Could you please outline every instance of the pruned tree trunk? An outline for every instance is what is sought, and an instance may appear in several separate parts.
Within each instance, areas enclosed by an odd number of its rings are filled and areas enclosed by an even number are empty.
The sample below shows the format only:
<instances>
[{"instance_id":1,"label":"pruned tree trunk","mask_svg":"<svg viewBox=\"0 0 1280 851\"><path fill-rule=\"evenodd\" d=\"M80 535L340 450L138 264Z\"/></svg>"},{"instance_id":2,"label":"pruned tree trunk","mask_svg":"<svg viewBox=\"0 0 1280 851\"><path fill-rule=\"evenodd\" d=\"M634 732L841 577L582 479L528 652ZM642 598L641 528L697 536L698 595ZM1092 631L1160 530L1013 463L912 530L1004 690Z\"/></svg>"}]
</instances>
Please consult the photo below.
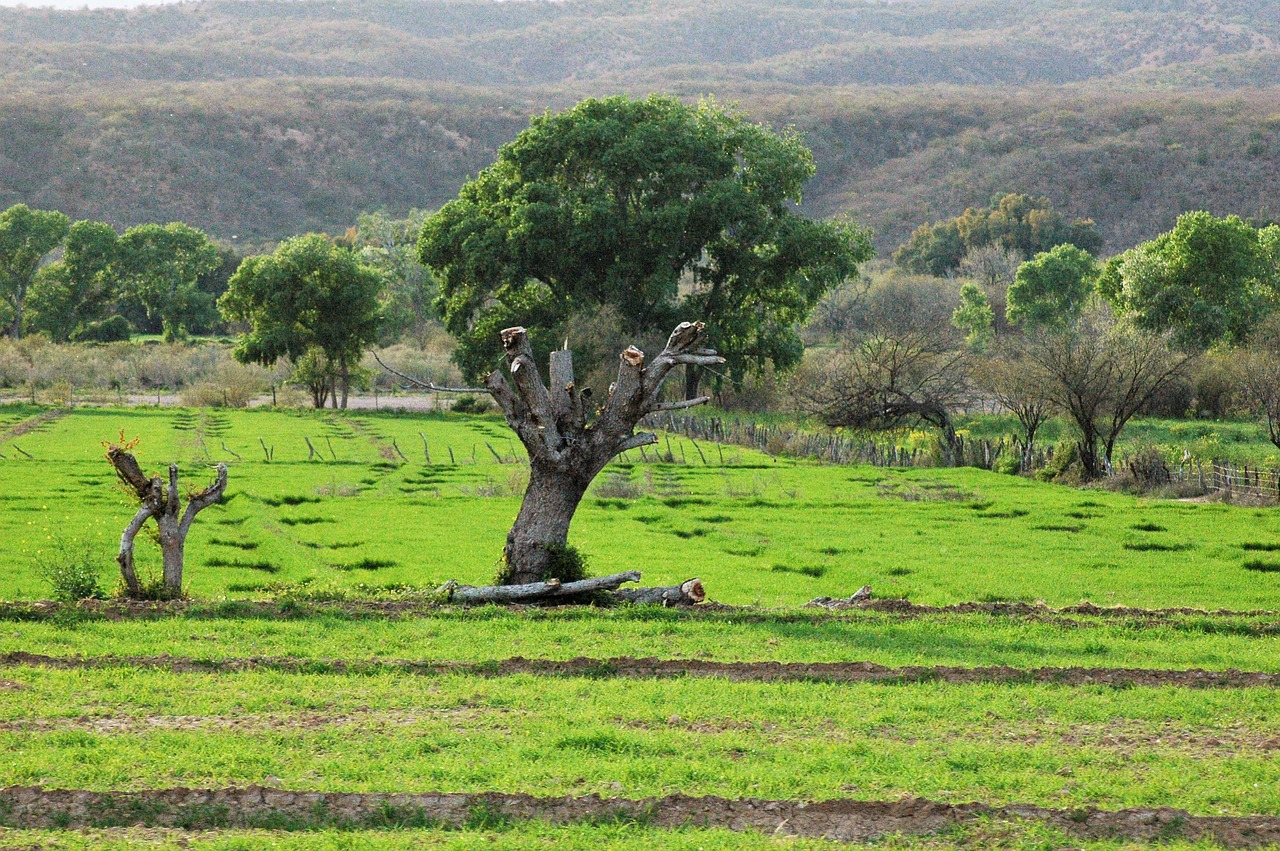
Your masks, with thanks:
<instances>
[{"instance_id":1,"label":"pruned tree trunk","mask_svg":"<svg viewBox=\"0 0 1280 851\"><path fill-rule=\"evenodd\" d=\"M218 464L216 480L213 484L189 498L185 511L181 511L178 489L178 469L176 465L169 465L167 487L158 476L147 479L134 457L123 446L113 445L108 448L107 456L121 480L133 489L141 504L137 512L123 533L117 558L128 595L134 597L144 596L145 590L138 579L134 565L134 543L136 536L148 519L154 518L158 528L162 559L164 595L170 597L181 596L183 576L185 541L195 517L199 512L220 500L227 486L227 469L225 464Z\"/></svg>"},{"instance_id":2,"label":"pruned tree trunk","mask_svg":"<svg viewBox=\"0 0 1280 851\"><path fill-rule=\"evenodd\" d=\"M571 352L566 349L552 354L550 388L543 384L534 360L527 332L522 326L505 329L500 336L508 364L507 375L498 369L488 376L486 387L525 446L530 460L530 480L518 517L509 532L504 554L508 581L519 584L544 580L556 553L563 552L574 513L589 484L614 456L628 449L657 443L656 435L633 431L643 417L658 410L689 407L709 401L706 397L666 404L659 401L663 383L676 365L705 366L724 362L714 351L697 347L706 326L700 322L683 322L673 331L664 350L647 365L645 354L633 346L621 353L617 377L594 423L587 423L589 404L575 383Z\"/></svg>"},{"instance_id":3,"label":"pruned tree trunk","mask_svg":"<svg viewBox=\"0 0 1280 851\"><path fill-rule=\"evenodd\" d=\"M489 374L484 388L445 388L404 375L377 359L386 370L427 389L461 392L489 392L529 453L530 479L518 516L509 533L504 551L505 579L514 585L545 582L558 554L564 553L573 516L590 483L613 457L629 449L658 443L654 433L635 433L635 426L649 413L692 407L710 401L706 396L669 403L660 402L661 387L675 366L704 367L725 362L712 350L698 347L706 328L702 322L682 322L671 334L664 350L650 361L633 345L621 353L617 377L593 422L587 420L593 406L589 394L575 383L572 353L566 349L551 353L550 386L542 383L525 327L506 328L500 335L508 367Z\"/></svg>"}]
</instances>

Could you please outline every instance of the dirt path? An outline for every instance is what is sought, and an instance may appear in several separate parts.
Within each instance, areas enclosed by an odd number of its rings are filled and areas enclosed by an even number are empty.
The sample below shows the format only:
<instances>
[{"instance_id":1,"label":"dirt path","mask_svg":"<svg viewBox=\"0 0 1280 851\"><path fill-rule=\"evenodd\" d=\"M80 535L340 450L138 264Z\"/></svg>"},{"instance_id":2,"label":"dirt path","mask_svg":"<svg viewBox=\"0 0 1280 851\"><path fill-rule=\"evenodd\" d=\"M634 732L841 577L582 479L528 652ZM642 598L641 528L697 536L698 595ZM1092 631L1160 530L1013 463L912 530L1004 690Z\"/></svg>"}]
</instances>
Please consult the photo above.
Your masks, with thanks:
<instances>
[{"instance_id":1,"label":"dirt path","mask_svg":"<svg viewBox=\"0 0 1280 851\"><path fill-rule=\"evenodd\" d=\"M77 829L141 824L150 827L180 826L188 830L287 824L297 830L332 825L359 829L418 823L464 826L477 812L517 821L537 819L558 823L631 818L656 827L671 828L692 825L758 831L781 836L818 837L849 842L868 842L890 834L926 835L990 819L1039 822L1086 840L1118 839L1131 841L1212 840L1230 848L1250 848L1280 842L1280 818L1269 816L1198 817L1174 808L1143 808L1109 811L1092 809L1062 810L1025 805L951 804L927 800L803 802L673 795L646 799L602 799L597 796L545 798L492 792L475 794L398 794L289 791L255 786L209 790L172 789L131 792L101 792L15 787L0 790L0 823L13 827Z\"/></svg>"},{"instance_id":2,"label":"dirt path","mask_svg":"<svg viewBox=\"0 0 1280 851\"><path fill-rule=\"evenodd\" d=\"M510 676L520 674L575 677L666 678L686 676L719 677L733 681L804 681L900 684L939 681L958 684L999 682L1016 683L1039 683L1069 686L1102 685L1124 688L1135 686L1205 688L1280 687L1280 673L1228 669L1223 671L1071 667L1067 668L1042 668L926 666L888 667L869 662L721 662L700 660L623 657L603 658L579 657L563 661L519 658L477 662L385 660L306 659L294 657L248 657L207 660L172 656L50 656L17 651L0 655L0 668L31 667L82 669L129 667L184 673L230 673L255 670L336 674L386 672L426 675Z\"/></svg>"}]
</instances>

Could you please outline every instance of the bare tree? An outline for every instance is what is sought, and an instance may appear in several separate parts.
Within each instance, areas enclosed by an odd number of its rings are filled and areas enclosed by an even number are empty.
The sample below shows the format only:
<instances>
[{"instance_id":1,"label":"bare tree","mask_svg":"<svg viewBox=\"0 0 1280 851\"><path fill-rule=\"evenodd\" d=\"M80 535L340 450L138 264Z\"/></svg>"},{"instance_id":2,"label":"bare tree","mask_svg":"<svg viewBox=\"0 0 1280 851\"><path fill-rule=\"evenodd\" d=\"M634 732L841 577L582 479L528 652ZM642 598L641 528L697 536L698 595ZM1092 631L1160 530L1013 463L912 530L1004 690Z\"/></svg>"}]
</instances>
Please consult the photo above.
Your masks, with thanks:
<instances>
[{"instance_id":1,"label":"bare tree","mask_svg":"<svg viewBox=\"0 0 1280 851\"><path fill-rule=\"evenodd\" d=\"M828 426L883 430L923 422L938 428L944 464L956 467L963 462L963 445L955 430L953 416L968 401L967 354L951 345L949 336L922 330L881 332L853 343L799 377L794 391L799 407L822 420Z\"/></svg>"},{"instance_id":2,"label":"bare tree","mask_svg":"<svg viewBox=\"0 0 1280 851\"><path fill-rule=\"evenodd\" d=\"M1100 478L1110 470L1116 440L1130 419L1163 388L1182 374L1192 355L1171 350L1167 336L1150 333L1116 321L1107 310L1100 308L1087 313L1076 327L1061 332L1041 331L1027 351L1029 359L1043 372L1045 394L1072 419L1077 431L1077 445L1085 479Z\"/></svg>"},{"instance_id":3,"label":"bare tree","mask_svg":"<svg viewBox=\"0 0 1280 851\"><path fill-rule=\"evenodd\" d=\"M1280 449L1280 322L1273 320L1267 322L1251 336L1250 345L1239 354L1234 364L1246 404L1265 418L1269 437L1272 443Z\"/></svg>"},{"instance_id":4,"label":"bare tree","mask_svg":"<svg viewBox=\"0 0 1280 851\"><path fill-rule=\"evenodd\" d=\"M973 376L978 387L1015 416L1022 430L1017 440L1021 448L1020 470L1025 473L1033 468L1036 436L1052 411L1052 404L1046 390L1045 376L1039 366L1020 352L1007 349L994 357L977 363L973 369Z\"/></svg>"},{"instance_id":5,"label":"bare tree","mask_svg":"<svg viewBox=\"0 0 1280 851\"><path fill-rule=\"evenodd\" d=\"M196 514L221 500L227 484L227 467L219 463L215 483L190 496L185 511L181 510L178 488L178 467L171 464L168 469L167 487L158 476L146 478L134 456L127 451L130 446L124 443L109 445L106 456L122 481L134 491L141 504L136 514L123 533L117 558L129 596L139 597L145 594L134 569L134 539L148 519L154 518L159 531L159 541L162 555L164 596L181 597L185 541Z\"/></svg>"},{"instance_id":6,"label":"bare tree","mask_svg":"<svg viewBox=\"0 0 1280 851\"><path fill-rule=\"evenodd\" d=\"M532 584L555 578L550 571L558 554L565 550L571 521L579 503L595 476L619 453L659 442L655 434L634 432L637 425L649 413L692 407L710 401L707 396L676 402L661 402L661 387L677 365L706 367L724 362L714 351L699 347L706 326L701 322L683 322L672 332L664 349L646 365L646 355L633 345L621 353L616 379L591 422L590 393L576 386L572 353L566 349L551 353L549 386L544 384L534 359L527 331L522 327L505 328L500 335L508 369L494 371L487 378L485 388L442 388L416 380L382 364L389 371L426 388L488 392L501 408L509 426L516 432L529 454L530 478L518 516L506 538L504 584Z\"/></svg>"}]
</instances>

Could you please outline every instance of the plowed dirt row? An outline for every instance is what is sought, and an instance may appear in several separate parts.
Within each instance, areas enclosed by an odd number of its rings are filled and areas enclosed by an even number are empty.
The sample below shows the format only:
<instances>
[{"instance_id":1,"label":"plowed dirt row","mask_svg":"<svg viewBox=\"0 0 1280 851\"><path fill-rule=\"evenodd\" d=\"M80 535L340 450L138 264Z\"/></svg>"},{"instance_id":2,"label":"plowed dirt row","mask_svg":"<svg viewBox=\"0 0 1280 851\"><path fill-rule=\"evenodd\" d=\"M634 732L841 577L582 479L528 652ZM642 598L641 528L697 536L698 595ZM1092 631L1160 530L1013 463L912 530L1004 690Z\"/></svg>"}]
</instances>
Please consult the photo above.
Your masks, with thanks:
<instances>
[{"instance_id":1,"label":"plowed dirt row","mask_svg":"<svg viewBox=\"0 0 1280 851\"><path fill-rule=\"evenodd\" d=\"M1021 805L993 807L978 803L951 804L915 798L898 802L834 800L813 803L754 799L697 798L678 795L637 800L587 797L540 798L516 794L406 794L298 792L256 787L209 790L173 789L125 793L10 787L0 791L0 824L24 828L78 828L132 825L181 827L192 830L280 825L301 829L332 825L373 828L409 823L462 826L478 812L513 820L539 819L554 823L633 818L654 826L670 828L692 825L855 842L871 841L888 834L932 834L982 819L1039 821L1084 840L1117 839L1144 842L1175 839L1212 840L1231 848L1252 848L1280 842L1280 819L1268 816L1205 817L1170 808L1113 810L1063 810Z\"/></svg>"},{"instance_id":2,"label":"plowed dirt row","mask_svg":"<svg viewBox=\"0 0 1280 851\"><path fill-rule=\"evenodd\" d=\"M1161 621L1178 617L1242 618L1262 619L1261 629L1280 632L1280 612L1273 610L1206 610L1187 607L1152 609L1123 606L1103 607L1087 602L1064 608L1017 602L965 602L942 606L917 605L901 599L852 601L821 598L789 613L715 603L677 607L680 612L690 617L731 615L737 620L763 617L771 621L809 621L832 616L826 612L873 612L910 618L933 615L978 614L1034 619L1082 617ZM115 620L192 615L215 618L226 605L194 601L142 601L106 600L68 604L49 601L13 601L3 604L8 619L39 619L77 613ZM381 601L377 600L289 603L244 600L231 603L225 617L258 617L282 614L294 619L309 614L324 615L339 614L350 617L430 616L459 609L421 600ZM539 612L550 607L515 604L501 607L513 612Z\"/></svg>"},{"instance_id":3,"label":"plowed dirt row","mask_svg":"<svg viewBox=\"0 0 1280 851\"><path fill-rule=\"evenodd\" d=\"M0 654L0 667L46 667L68 669L131 667L186 673L229 673L251 670L269 670L289 672L351 674L393 672L421 675L507 676L521 674L580 677L666 678L684 676L720 677L732 681L794 681L903 683L937 681L959 684L1001 682L1082 686L1087 685L1214 688L1280 687L1280 673L1228 669L1223 671L1076 667L1022 669L1004 666L973 667L935 666L888 667L869 662L793 663L767 662L721 662L701 660L622 657L543 660L519 657L476 663L389 660L302 659L294 657L253 657L207 660L170 656L51 656L21 652Z\"/></svg>"}]
</instances>

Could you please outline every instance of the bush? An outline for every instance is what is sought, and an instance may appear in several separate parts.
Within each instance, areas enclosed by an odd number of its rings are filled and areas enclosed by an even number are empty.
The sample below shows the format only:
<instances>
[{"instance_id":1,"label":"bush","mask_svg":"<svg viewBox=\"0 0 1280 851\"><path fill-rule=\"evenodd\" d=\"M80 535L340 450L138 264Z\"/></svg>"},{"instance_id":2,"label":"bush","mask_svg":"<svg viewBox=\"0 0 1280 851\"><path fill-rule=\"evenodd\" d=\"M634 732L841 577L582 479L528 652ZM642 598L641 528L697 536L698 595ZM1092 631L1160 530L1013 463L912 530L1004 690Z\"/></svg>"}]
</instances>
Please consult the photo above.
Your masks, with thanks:
<instances>
[{"instance_id":1,"label":"bush","mask_svg":"<svg viewBox=\"0 0 1280 851\"><path fill-rule=\"evenodd\" d=\"M1078 448L1073 440L1065 440L1059 442L1054 448L1052 457L1045 466L1036 473L1036 477L1039 481L1071 483L1078 482L1079 478L1078 463Z\"/></svg>"},{"instance_id":2,"label":"bush","mask_svg":"<svg viewBox=\"0 0 1280 851\"><path fill-rule=\"evenodd\" d=\"M35 559L36 570L39 576L52 587L54 600L65 602L74 602L86 599L100 599L105 596L99 581L99 567L94 561L92 548L88 543L74 544L59 542L48 550L38 553Z\"/></svg>"},{"instance_id":3,"label":"bush","mask_svg":"<svg viewBox=\"0 0 1280 851\"><path fill-rule=\"evenodd\" d=\"M119 314L98 322L93 322L72 334L71 338L73 342L98 342L102 343L128 341L133 333L133 329L129 321Z\"/></svg>"},{"instance_id":4,"label":"bush","mask_svg":"<svg viewBox=\"0 0 1280 851\"><path fill-rule=\"evenodd\" d=\"M465 395L455 400L451 409L455 412L473 414L485 413L493 408L488 398L477 394L478 395Z\"/></svg>"}]
</instances>

